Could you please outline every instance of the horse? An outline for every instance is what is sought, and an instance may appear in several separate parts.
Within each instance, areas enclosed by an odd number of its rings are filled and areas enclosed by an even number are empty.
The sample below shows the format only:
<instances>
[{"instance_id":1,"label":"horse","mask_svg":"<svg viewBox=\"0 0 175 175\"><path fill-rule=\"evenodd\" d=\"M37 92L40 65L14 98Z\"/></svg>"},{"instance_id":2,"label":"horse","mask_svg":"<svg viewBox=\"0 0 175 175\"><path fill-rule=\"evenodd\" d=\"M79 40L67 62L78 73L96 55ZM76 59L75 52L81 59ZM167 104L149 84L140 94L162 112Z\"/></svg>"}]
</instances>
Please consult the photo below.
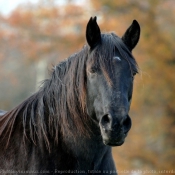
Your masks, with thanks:
<instances>
[{"instance_id":1,"label":"horse","mask_svg":"<svg viewBox=\"0 0 175 175\"><path fill-rule=\"evenodd\" d=\"M1 112L0 121L0 167L1 173L6 174L14 173L15 174L80 174L117 174L117 172L111 150L113 146L119 146L123 144L128 133L131 127L131 119L129 113L132 96L134 77L138 72L138 65L132 54L133 48L137 45L140 35L140 25L135 19L120 39L114 32L108 33L101 33L100 27L97 23L97 17L91 17L87 24L85 37L87 42L78 53L73 54L53 68L50 78L45 80L39 90L13 109L7 112Z\"/></svg>"}]
</instances>

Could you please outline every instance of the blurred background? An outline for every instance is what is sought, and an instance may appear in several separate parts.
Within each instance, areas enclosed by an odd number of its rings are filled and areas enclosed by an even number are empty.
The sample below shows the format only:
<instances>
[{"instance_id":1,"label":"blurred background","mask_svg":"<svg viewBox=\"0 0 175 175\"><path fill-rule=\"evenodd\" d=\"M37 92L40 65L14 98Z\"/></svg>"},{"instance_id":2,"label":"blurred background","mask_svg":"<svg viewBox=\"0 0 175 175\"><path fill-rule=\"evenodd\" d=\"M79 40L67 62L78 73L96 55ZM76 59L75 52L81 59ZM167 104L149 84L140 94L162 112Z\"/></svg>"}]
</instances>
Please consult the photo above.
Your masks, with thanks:
<instances>
[{"instance_id":1,"label":"blurred background","mask_svg":"<svg viewBox=\"0 0 175 175\"><path fill-rule=\"evenodd\" d=\"M44 79L49 76L49 71L53 65L57 64L62 60L81 49L86 42L85 37L86 24L91 16L97 16L100 27L103 32L115 31L118 36L122 36L131 23L134 18L141 24L141 37L138 46L134 49L133 53L139 65L140 69L139 75L136 76L132 103L130 114L133 122L133 125L124 145L113 149L113 153L119 174L139 175L144 173L147 174L175 174L175 0L149 0L145 1L135 0L118 0L116 1L108 0L14 0L0 0L0 109L9 110L17 105L37 90Z\"/></svg>"}]
</instances>

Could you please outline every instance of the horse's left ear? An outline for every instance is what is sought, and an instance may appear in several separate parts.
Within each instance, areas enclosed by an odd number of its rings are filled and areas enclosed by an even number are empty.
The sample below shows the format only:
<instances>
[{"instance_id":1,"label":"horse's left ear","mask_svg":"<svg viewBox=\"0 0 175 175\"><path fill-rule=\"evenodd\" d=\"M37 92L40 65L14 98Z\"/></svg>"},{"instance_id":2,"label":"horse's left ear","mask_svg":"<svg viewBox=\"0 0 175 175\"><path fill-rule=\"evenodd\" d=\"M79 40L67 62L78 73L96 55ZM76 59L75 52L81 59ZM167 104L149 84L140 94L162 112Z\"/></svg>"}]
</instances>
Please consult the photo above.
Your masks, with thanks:
<instances>
[{"instance_id":1,"label":"horse's left ear","mask_svg":"<svg viewBox=\"0 0 175 175\"><path fill-rule=\"evenodd\" d=\"M139 23L135 20L133 20L133 22L129 28L127 29L125 33L122 37L123 42L124 42L130 51L133 51L131 50L135 47L139 40L140 36L140 27Z\"/></svg>"},{"instance_id":2,"label":"horse's left ear","mask_svg":"<svg viewBox=\"0 0 175 175\"><path fill-rule=\"evenodd\" d=\"M98 45L100 42L101 44L101 32L99 27L96 21L97 17L96 19L96 15L94 18L91 17L87 25L86 30L86 38L87 42L89 45L92 50L96 45Z\"/></svg>"}]
</instances>

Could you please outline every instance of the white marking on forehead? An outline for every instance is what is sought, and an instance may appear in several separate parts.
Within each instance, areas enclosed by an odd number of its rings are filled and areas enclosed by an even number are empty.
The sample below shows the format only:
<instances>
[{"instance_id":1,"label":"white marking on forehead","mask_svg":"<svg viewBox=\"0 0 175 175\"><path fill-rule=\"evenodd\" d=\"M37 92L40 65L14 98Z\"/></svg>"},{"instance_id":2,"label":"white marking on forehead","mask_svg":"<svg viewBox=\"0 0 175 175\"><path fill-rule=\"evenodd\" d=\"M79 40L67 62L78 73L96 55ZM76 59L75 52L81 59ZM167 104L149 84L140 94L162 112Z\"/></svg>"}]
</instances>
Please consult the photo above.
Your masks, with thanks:
<instances>
[{"instance_id":1,"label":"white marking on forehead","mask_svg":"<svg viewBox=\"0 0 175 175\"><path fill-rule=\"evenodd\" d=\"M112 58L115 59L117 59L115 60L121 61L120 57L116 56Z\"/></svg>"}]
</instances>

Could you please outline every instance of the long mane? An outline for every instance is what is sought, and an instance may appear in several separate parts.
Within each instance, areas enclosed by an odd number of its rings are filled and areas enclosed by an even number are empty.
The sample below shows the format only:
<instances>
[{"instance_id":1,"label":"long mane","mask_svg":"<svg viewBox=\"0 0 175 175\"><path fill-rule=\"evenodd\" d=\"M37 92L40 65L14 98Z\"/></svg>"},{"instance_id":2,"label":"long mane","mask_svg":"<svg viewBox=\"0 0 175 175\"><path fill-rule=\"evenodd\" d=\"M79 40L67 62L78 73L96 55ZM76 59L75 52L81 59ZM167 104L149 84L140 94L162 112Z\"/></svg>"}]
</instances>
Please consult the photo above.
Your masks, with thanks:
<instances>
[{"instance_id":1,"label":"long mane","mask_svg":"<svg viewBox=\"0 0 175 175\"><path fill-rule=\"evenodd\" d=\"M83 135L84 131L84 126L86 122L84 120L88 118L85 112L85 103L86 85L85 87L86 78L85 65L88 53L88 47L86 46L78 53L71 56L66 60L54 67L52 73L51 78L44 81L42 86L39 91L27 99L18 106L1 117L0 118L0 139L8 137L8 142L13 131L14 122L19 116L23 122L24 132L23 134L26 135L26 129L30 131L29 134L34 143L36 142L36 136L39 137L42 135L47 145L49 145L49 141L48 134L54 137L57 142L58 140L58 134L61 132L63 135L68 132L73 126L77 128Z\"/></svg>"},{"instance_id":2,"label":"long mane","mask_svg":"<svg viewBox=\"0 0 175 175\"><path fill-rule=\"evenodd\" d=\"M127 60L130 66L131 70L137 71L137 64L134 58L129 51L126 46L122 43L121 39L112 33L108 34L102 34L102 44L97 46L92 52L90 58L89 58L89 46L84 46L81 51L71 56L66 60L54 67L50 78L44 81L43 85L38 92L33 95L27 99L15 108L4 115L0 118L0 142L4 139L6 139L6 145L8 145L11 136L13 132L14 125L16 124L15 121L20 120L22 121L23 129L23 136L30 137L34 144L42 138L48 147L49 147L50 138L54 138L57 143L59 139L59 134L63 135L69 134L75 137L73 130L76 132L77 131L82 134L86 134L88 126L86 124L89 119L86 110L86 67L87 59L93 59L98 59L98 63L103 71L104 75L108 78L108 73L110 69L110 65L108 62L112 63L112 59L114 55L114 50L117 48L122 57Z\"/></svg>"}]
</instances>

